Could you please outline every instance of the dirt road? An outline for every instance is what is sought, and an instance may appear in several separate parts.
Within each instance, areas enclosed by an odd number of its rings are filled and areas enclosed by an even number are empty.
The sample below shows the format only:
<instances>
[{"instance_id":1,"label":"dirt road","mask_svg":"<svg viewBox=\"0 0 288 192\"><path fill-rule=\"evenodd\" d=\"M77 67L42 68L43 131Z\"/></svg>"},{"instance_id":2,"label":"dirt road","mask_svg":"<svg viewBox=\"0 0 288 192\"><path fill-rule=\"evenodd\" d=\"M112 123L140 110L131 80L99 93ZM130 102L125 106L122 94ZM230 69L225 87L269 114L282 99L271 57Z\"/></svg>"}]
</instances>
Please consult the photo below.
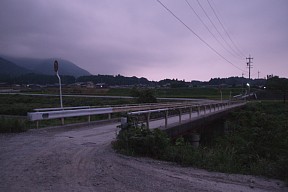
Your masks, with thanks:
<instances>
[{"instance_id":1,"label":"dirt road","mask_svg":"<svg viewBox=\"0 0 288 192\"><path fill-rule=\"evenodd\" d=\"M250 176L233 175L218 173L213 173L198 169L183 167L170 163L152 160L145 158L138 158L128 157L115 153L111 148L110 142L115 138L116 124L113 125L99 126L70 129L46 129L30 131L25 133L17 134L4 134L0 135L0 191L18 191L93 191L191 191L269 191L288 191L280 181Z\"/></svg>"}]
</instances>

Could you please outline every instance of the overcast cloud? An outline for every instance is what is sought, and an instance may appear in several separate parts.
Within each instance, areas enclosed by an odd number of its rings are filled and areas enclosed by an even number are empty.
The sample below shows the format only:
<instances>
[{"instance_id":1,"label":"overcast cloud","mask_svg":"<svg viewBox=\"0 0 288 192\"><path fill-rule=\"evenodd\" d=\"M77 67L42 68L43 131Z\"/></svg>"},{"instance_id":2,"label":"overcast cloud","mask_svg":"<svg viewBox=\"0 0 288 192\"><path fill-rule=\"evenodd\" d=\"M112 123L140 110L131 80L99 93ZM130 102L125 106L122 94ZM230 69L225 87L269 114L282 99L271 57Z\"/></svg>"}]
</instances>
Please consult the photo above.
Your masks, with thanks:
<instances>
[{"instance_id":1,"label":"overcast cloud","mask_svg":"<svg viewBox=\"0 0 288 192\"><path fill-rule=\"evenodd\" d=\"M60 58L69 60L93 74L103 74L145 77L151 80L158 80L166 78L176 78L188 81L195 79L202 80L208 80L215 77L241 76L243 72L239 68L245 71L245 75L247 78L246 58L251 54L253 61L252 78L257 78L259 70L261 77L272 74L288 78L288 0L209 0L234 42L240 50L236 50L214 15L207 0L199 0L199 1L221 33L224 38L235 51L224 42L205 15L196 0L187 0L216 37L231 53L227 52L211 35L199 20L184 0L161 0L173 13L214 49L237 67L229 63L214 52L166 10L155 0L60 0L0 0L0 54L23 57L50 58Z\"/></svg>"}]
</instances>

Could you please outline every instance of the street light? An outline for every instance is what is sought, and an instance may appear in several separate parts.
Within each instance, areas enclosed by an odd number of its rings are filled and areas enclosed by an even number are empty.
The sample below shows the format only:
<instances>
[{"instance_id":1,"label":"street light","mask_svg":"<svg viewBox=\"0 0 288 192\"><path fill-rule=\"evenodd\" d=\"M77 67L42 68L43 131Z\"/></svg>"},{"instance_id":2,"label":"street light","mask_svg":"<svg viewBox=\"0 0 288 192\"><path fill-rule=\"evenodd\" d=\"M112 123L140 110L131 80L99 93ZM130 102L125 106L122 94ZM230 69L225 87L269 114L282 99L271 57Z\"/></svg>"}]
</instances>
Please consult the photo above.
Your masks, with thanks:
<instances>
[{"instance_id":1,"label":"street light","mask_svg":"<svg viewBox=\"0 0 288 192\"><path fill-rule=\"evenodd\" d=\"M58 69L59 67L58 62L56 59L54 62L54 71L55 71L57 76L59 80L60 94L60 102L61 110L63 108L62 95L61 80L61 79L58 73Z\"/></svg>"},{"instance_id":2,"label":"street light","mask_svg":"<svg viewBox=\"0 0 288 192\"><path fill-rule=\"evenodd\" d=\"M250 94L250 84L248 83L246 84L248 88L248 94Z\"/></svg>"}]
</instances>

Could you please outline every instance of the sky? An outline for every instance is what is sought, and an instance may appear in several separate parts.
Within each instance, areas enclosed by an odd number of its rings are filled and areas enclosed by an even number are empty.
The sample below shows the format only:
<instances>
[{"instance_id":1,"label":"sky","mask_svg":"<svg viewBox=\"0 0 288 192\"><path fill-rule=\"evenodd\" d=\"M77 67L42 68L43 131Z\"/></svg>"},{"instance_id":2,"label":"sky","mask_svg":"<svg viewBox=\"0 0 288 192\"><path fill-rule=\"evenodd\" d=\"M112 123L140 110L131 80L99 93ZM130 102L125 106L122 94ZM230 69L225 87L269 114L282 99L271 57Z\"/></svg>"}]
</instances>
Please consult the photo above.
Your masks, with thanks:
<instances>
[{"instance_id":1,"label":"sky","mask_svg":"<svg viewBox=\"0 0 288 192\"><path fill-rule=\"evenodd\" d=\"M252 59L251 78L263 78L271 74L288 78L288 0L160 0L49 0L0 0L0 54L17 57L48 58L59 58L68 60L93 74L135 76L158 81L165 78L189 81L194 80L206 81L212 78L222 78L236 76L248 78L247 58L250 54Z\"/></svg>"}]
</instances>

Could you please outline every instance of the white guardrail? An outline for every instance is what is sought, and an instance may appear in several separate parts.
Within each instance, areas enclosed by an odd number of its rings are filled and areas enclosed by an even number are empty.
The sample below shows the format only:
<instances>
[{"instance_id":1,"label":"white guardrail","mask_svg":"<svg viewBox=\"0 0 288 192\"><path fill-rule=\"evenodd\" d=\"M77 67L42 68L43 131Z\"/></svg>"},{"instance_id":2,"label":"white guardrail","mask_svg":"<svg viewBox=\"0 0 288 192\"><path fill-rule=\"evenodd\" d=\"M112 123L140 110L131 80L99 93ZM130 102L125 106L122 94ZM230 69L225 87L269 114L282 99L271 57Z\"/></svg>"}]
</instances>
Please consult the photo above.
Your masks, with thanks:
<instances>
[{"instance_id":1,"label":"white guardrail","mask_svg":"<svg viewBox=\"0 0 288 192\"><path fill-rule=\"evenodd\" d=\"M98 108L84 109L66 110L50 111L32 112L27 114L29 120L32 121L36 121L48 119L53 119L71 117L82 116L86 116L102 114L110 114L113 112L113 108L109 107L111 108Z\"/></svg>"},{"instance_id":2,"label":"white guardrail","mask_svg":"<svg viewBox=\"0 0 288 192\"><path fill-rule=\"evenodd\" d=\"M35 109L36 112L31 112L27 113L28 120L33 121L38 121L52 119L58 119L70 117L85 116L116 113L129 112L138 111L137 113L149 110L153 113L153 110L157 111L162 110L160 111L168 110L188 108L199 107L208 107L228 105L232 102L230 101L224 101L222 102L216 101L214 102L209 102L204 104L204 103L199 104L191 102L163 103L152 104L138 105L119 106L99 108L100 107L91 107L87 106L77 107L55 108L51 108Z\"/></svg>"}]
</instances>

